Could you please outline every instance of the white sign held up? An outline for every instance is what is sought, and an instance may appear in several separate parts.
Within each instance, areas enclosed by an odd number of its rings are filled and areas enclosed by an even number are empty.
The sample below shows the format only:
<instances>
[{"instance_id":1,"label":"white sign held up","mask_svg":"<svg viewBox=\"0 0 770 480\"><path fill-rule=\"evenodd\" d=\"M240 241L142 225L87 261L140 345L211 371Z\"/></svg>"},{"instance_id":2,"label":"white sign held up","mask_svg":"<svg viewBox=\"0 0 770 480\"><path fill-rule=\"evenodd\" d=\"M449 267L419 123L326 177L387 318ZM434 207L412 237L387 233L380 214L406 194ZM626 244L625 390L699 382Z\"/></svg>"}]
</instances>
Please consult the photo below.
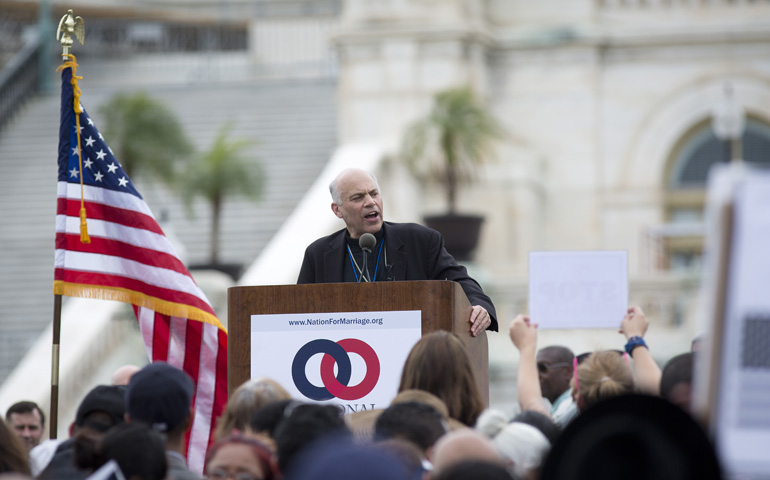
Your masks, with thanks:
<instances>
[{"instance_id":1,"label":"white sign held up","mask_svg":"<svg viewBox=\"0 0 770 480\"><path fill-rule=\"evenodd\" d=\"M563 251L559 252L529 252L529 317L542 328L563 329L588 328L618 328L628 308L628 286L627 255L626 251Z\"/></svg>"}]
</instances>

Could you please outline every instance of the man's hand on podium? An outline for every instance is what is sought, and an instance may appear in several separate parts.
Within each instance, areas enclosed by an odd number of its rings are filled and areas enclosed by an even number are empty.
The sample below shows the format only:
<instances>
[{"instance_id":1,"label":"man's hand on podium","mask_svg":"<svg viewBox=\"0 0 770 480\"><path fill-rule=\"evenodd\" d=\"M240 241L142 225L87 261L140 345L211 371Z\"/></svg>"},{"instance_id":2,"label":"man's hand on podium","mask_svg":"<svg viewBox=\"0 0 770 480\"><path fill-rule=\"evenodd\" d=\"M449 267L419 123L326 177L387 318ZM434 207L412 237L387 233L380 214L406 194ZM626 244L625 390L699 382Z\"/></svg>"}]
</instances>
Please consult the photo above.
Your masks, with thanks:
<instances>
[{"instance_id":1,"label":"man's hand on podium","mask_svg":"<svg viewBox=\"0 0 770 480\"><path fill-rule=\"evenodd\" d=\"M486 330L491 323L491 317L484 307L477 305L472 307L471 314L469 319L470 323L472 336L476 337L482 332Z\"/></svg>"}]
</instances>

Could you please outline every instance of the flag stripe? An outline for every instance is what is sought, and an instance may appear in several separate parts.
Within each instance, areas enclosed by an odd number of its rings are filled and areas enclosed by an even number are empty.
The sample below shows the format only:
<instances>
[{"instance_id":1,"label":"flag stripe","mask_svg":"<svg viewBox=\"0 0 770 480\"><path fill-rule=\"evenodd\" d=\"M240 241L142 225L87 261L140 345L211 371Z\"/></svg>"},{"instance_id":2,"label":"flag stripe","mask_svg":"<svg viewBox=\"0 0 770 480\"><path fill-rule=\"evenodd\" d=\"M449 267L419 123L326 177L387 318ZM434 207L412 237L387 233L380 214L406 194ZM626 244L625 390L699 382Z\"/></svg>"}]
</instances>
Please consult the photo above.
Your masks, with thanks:
<instances>
[{"instance_id":1,"label":"flag stripe","mask_svg":"<svg viewBox=\"0 0 770 480\"><path fill-rule=\"evenodd\" d=\"M175 250L165 236L137 228L128 227L99 220L88 219L89 236L109 240L118 241L139 248L155 251L160 253L177 257ZM63 219L57 218L57 236L65 237L57 240L62 248L71 244L67 234L76 236L75 241L80 242L80 220L77 216L59 216ZM83 248L87 249L89 244L84 244ZM60 242L68 242L63 244Z\"/></svg>"},{"instance_id":2,"label":"flag stripe","mask_svg":"<svg viewBox=\"0 0 770 480\"><path fill-rule=\"evenodd\" d=\"M144 229L131 227L89 218L88 223L89 231L89 235L110 240L118 240L136 247L151 249L163 253L174 256L178 256L173 246L165 236ZM57 218L57 235L68 234L80 235L80 222L77 215L67 216L62 215Z\"/></svg>"},{"instance_id":3,"label":"flag stripe","mask_svg":"<svg viewBox=\"0 0 770 480\"><path fill-rule=\"evenodd\" d=\"M130 303L141 303L149 308L162 309L173 312L180 316L185 316L212 323L219 324L211 307L198 297L180 291L147 285L143 282L122 276L102 274L95 272L84 272L75 270L55 269L55 293L63 294L65 284L83 292L83 296L93 296L99 292L103 292L111 299L126 301Z\"/></svg>"},{"instance_id":4,"label":"flag stripe","mask_svg":"<svg viewBox=\"0 0 770 480\"><path fill-rule=\"evenodd\" d=\"M83 198L85 202L101 204L136 212L154 218L150 209L144 201L139 197L128 192L123 192L87 185L83 185ZM81 190L79 181L73 182L58 181L57 186L57 198L73 199L79 202L81 197ZM72 164L76 163L77 155L74 155Z\"/></svg>"},{"instance_id":5,"label":"flag stripe","mask_svg":"<svg viewBox=\"0 0 770 480\"><path fill-rule=\"evenodd\" d=\"M170 320L169 316L153 312L154 320L154 340L152 361L161 361L168 362L169 350L171 341Z\"/></svg>"},{"instance_id":6,"label":"flag stripe","mask_svg":"<svg viewBox=\"0 0 770 480\"><path fill-rule=\"evenodd\" d=\"M150 215L127 208L117 207L107 204L90 201L85 201L84 205L88 213L88 220L106 220L113 224L139 228L161 235L164 234L157 223ZM78 217L81 205L79 199L74 199L58 198L57 211L66 213L74 217Z\"/></svg>"},{"instance_id":7,"label":"flag stripe","mask_svg":"<svg viewBox=\"0 0 770 480\"><path fill-rule=\"evenodd\" d=\"M224 377L217 376L212 416L215 419L220 419L228 399L228 383L229 379L227 374L228 356L227 350L228 348L228 336L222 329L217 330L218 344L216 364L214 372L225 372ZM214 441L214 432L216 423L212 423L211 428L211 432L209 438L209 445Z\"/></svg>"},{"instance_id":8,"label":"flag stripe","mask_svg":"<svg viewBox=\"0 0 770 480\"><path fill-rule=\"evenodd\" d=\"M156 297L173 302L186 301L193 303L197 308L203 308L208 304L203 293L190 277L181 273L147 265L119 256L67 251L62 264L56 267L63 273L69 272L78 273L81 279L97 282L101 279L105 282L109 281L118 282L115 286L143 292L150 296Z\"/></svg>"},{"instance_id":9,"label":"flag stripe","mask_svg":"<svg viewBox=\"0 0 770 480\"><path fill-rule=\"evenodd\" d=\"M187 341L188 325L194 322L187 322L184 318L176 317L170 317L170 327L168 353L168 357L167 362L174 366L187 371L184 367L188 347L194 348L198 346L191 336L189 344ZM192 380L195 380L194 375Z\"/></svg>"},{"instance_id":10,"label":"flag stripe","mask_svg":"<svg viewBox=\"0 0 770 480\"><path fill-rule=\"evenodd\" d=\"M135 314L137 318L147 354L150 359L154 358L153 349L155 344L154 339L155 332L154 323L154 311L144 308L134 307Z\"/></svg>"},{"instance_id":11,"label":"flag stripe","mask_svg":"<svg viewBox=\"0 0 770 480\"><path fill-rule=\"evenodd\" d=\"M199 324L203 327L202 334L200 357L197 363L200 367L198 374L197 390L195 400L195 417L194 422L201 424L201 428L191 431L189 446L190 450L204 450L209 443L212 426L211 422L206 423L206 419L212 417L216 386L216 378L214 374L216 370L218 347L218 330L211 325ZM189 456L190 469L203 469L204 457Z\"/></svg>"},{"instance_id":12,"label":"flag stripe","mask_svg":"<svg viewBox=\"0 0 770 480\"><path fill-rule=\"evenodd\" d=\"M60 268L71 270L98 272L103 271L108 274L137 279L143 279L142 283L149 286L157 286L164 285L171 289L181 291L194 291L202 296L192 277L170 270L144 264L135 260L118 255L103 255L97 252L88 252L68 251Z\"/></svg>"},{"instance_id":13,"label":"flag stripe","mask_svg":"<svg viewBox=\"0 0 770 480\"><path fill-rule=\"evenodd\" d=\"M120 252L122 256L130 257L145 265L150 265L177 272L183 275L187 272L184 265L176 256L168 254L152 249L140 247L122 241L103 238L95 235L89 231L91 242L90 244L84 244L80 242L80 237L79 233L66 233L68 234L57 233L57 236L65 236L66 250L88 253L94 253L108 255L114 255L114 252Z\"/></svg>"}]
</instances>

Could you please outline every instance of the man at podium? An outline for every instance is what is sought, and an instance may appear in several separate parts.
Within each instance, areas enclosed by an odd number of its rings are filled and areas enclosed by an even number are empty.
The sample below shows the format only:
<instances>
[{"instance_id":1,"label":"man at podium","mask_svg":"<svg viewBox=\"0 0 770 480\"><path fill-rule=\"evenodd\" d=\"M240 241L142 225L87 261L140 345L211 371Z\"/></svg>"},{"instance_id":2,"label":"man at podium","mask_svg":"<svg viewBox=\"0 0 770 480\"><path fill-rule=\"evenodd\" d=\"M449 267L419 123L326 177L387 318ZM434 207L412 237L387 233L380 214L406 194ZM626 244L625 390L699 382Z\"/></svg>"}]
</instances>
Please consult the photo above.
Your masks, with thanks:
<instances>
[{"instance_id":1,"label":"man at podium","mask_svg":"<svg viewBox=\"0 0 770 480\"><path fill-rule=\"evenodd\" d=\"M490 299L475 280L469 276L466 268L458 264L445 248L442 236L436 231L415 223L399 223L385 222L383 216L383 203L376 177L370 172L355 168L349 168L341 172L329 185L333 201L331 207L334 214L345 222L346 228L315 241L307 247L297 284L316 283L363 282L417 280L449 280L458 282L473 306L469 320L472 335L476 336L486 329L494 331L499 330L494 307Z\"/></svg>"}]
</instances>

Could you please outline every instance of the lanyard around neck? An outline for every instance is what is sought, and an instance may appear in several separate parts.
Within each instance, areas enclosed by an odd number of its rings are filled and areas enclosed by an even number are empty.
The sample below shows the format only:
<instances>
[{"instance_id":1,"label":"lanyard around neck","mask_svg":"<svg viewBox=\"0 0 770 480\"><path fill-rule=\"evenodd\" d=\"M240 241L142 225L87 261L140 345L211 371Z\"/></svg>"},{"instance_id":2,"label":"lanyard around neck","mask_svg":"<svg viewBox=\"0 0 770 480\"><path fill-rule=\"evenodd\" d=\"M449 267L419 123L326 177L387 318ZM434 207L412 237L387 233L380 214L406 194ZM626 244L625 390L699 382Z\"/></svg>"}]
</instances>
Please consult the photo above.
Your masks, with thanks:
<instances>
[{"instance_id":1,"label":"lanyard around neck","mask_svg":"<svg viewBox=\"0 0 770 480\"><path fill-rule=\"evenodd\" d=\"M360 282L359 275L362 275L362 268L358 266L358 265L353 255L349 245L347 245L347 249L349 254L349 258L353 267L353 271L357 282ZM380 246L377 257L377 263L376 261L375 271L371 281L375 283L380 261L380 257L383 251L384 239L383 236ZM385 261L387 264L387 255L385 252ZM368 282L369 280L364 277L363 276L363 280Z\"/></svg>"}]
</instances>

